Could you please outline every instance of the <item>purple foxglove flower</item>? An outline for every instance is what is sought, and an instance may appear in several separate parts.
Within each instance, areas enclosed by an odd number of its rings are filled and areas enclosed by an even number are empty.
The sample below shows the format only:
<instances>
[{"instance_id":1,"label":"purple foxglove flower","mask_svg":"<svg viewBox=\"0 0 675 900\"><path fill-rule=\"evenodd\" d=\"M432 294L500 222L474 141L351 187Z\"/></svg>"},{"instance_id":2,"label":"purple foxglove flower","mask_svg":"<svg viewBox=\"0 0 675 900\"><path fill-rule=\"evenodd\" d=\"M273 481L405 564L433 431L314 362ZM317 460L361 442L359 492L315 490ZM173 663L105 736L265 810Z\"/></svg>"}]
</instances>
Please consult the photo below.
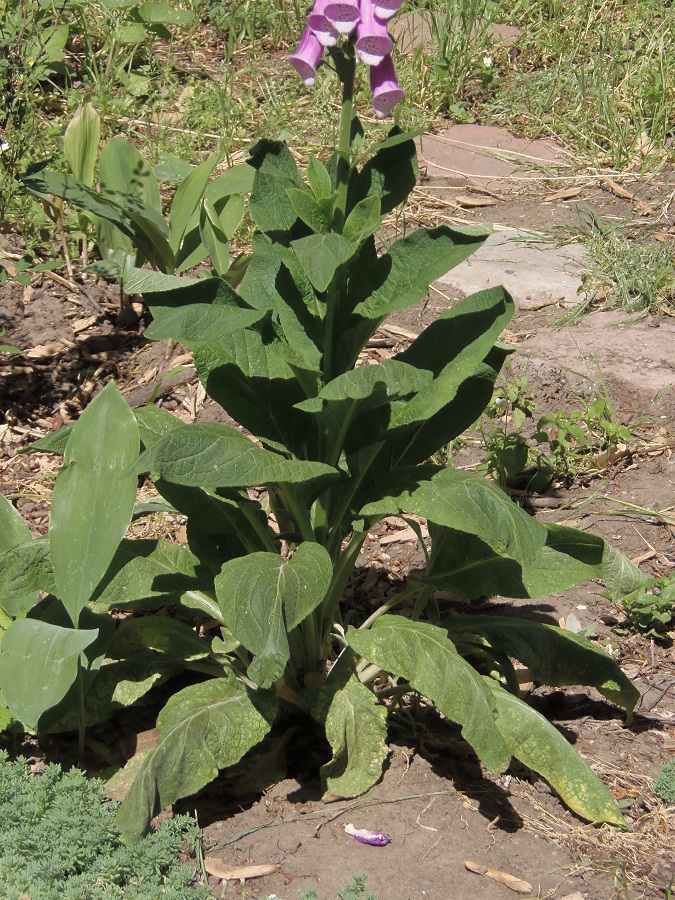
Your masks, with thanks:
<instances>
[{"instance_id":1,"label":"purple foxglove flower","mask_svg":"<svg viewBox=\"0 0 675 900\"><path fill-rule=\"evenodd\" d=\"M355 48L358 55L363 62L370 66L376 66L390 53L393 47L393 42L388 32L386 23L375 15L373 0L361 0L361 18L356 28L357 38Z\"/></svg>"},{"instance_id":2,"label":"purple foxglove flower","mask_svg":"<svg viewBox=\"0 0 675 900\"><path fill-rule=\"evenodd\" d=\"M389 834L374 832L364 829L357 829L350 823L345 826L345 833L355 837L358 842L368 844L375 846L385 846L393 840Z\"/></svg>"},{"instance_id":3,"label":"purple foxglove flower","mask_svg":"<svg viewBox=\"0 0 675 900\"><path fill-rule=\"evenodd\" d=\"M388 19L394 16L402 4L404 0L372 0L376 15L381 19Z\"/></svg>"},{"instance_id":4,"label":"purple foxglove flower","mask_svg":"<svg viewBox=\"0 0 675 900\"><path fill-rule=\"evenodd\" d=\"M405 94L398 83L395 69L391 56L387 55L377 66L370 67L370 80L373 99L373 105L376 116L381 119L390 114L395 105L402 100Z\"/></svg>"},{"instance_id":5,"label":"purple foxglove flower","mask_svg":"<svg viewBox=\"0 0 675 900\"><path fill-rule=\"evenodd\" d=\"M323 53L324 48L317 37L311 29L307 27L303 34L299 45L295 53L287 57L288 60L300 75L307 86L314 86L316 78L316 70Z\"/></svg>"},{"instance_id":6,"label":"purple foxglove flower","mask_svg":"<svg viewBox=\"0 0 675 900\"><path fill-rule=\"evenodd\" d=\"M339 36L339 32L325 14L325 8L331 0L316 0L313 8L308 18L307 23L324 47L336 46Z\"/></svg>"},{"instance_id":7,"label":"purple foxglove flower","mask_svg":"<svg viewBox=\"0 0 675 900\"><path fill-rule=\"evenodd\" d=\"M324 13L340 34L351 34L360 19L360 14L358 0L329 0L325 8Z\"/></svg>"}]
</instances>

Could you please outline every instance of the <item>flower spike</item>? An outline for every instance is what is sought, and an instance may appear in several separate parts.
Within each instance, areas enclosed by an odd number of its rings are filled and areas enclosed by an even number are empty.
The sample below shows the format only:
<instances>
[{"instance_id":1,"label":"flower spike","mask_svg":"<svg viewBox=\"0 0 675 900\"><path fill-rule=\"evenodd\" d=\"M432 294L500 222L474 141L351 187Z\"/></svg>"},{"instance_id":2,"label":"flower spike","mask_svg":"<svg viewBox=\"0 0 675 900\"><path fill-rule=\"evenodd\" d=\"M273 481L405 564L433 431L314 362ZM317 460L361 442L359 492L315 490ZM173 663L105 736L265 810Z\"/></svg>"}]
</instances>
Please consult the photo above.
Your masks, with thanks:
<instances>
[{"instance_id":1,"label":"flower spike","mask_svg":"<svg viewBox=\"0 0 675 900\"><path fill-rule=\"evenodd\" d=\"M387 55L377 66L370 67L370 80L373 99L373 105L376 116L381 119L390 114L395 105L402 100L405 94L398 83L395 69L391 56Z\"/></svg>"},{"instance_id":2,"label":"flower spike","mask_svg":"<svg viewBox=\"0 0 675 900\"><path fill-rule=\"evenodd\" d=\"M370 66L378 65L391 51L393 47L393 42L388 32L386 23L376 16L373 0L361 0L361 18L356 28L357 38L355 48L358 55L363 62Z\"/></svg>"},{"instance_id":3,"label":"flower spike","mask_svg":"<svg viewBox=\"0 0 675 900\"><path fill-rule=\"evenodd\" d=\"M307 86L312 86L315 84L317 67L325 49L311 28L307 27L304 32L299 45L295 53L287 57L288 60L300 75Z\"/></svg>"}]
</instances>

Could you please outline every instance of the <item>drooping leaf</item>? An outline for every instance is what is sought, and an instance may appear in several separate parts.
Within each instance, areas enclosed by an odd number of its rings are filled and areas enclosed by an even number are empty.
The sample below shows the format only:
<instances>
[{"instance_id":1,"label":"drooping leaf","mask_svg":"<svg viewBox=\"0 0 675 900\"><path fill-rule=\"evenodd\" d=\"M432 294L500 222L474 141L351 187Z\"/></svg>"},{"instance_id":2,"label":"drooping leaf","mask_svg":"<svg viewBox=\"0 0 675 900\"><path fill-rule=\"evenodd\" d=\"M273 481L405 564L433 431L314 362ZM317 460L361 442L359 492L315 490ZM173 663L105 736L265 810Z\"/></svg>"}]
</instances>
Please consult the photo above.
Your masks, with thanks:
<instances>
[{"instance_id":1,"label":"drooping leaf","mask_svg":"<svg viewBox=\"0 0 675 900\"><path fill-rule=\"evenodd\" d=\"M462 734L490 772L501 772L509 765L510 753L496 725L494 704L491 694L471 665L460 656L444 630L431 624L411 621L398 616L384 615L377 619L370 630L348 629L346 639L350 647L370 662L391 673L408 681L413 689L423 694L448 718L462 726Z\"/></svg>"},{"instance_id":2,"label":"drooping leaf","mask_svg":"<svg viewBox=\"0 0 675 900\"><path fill-rule=\"evenodd\" d=\"M35 727L42 714L58 704L65 696L76 679L80 654L98 638L98 630L79 630L64 628L34 619L25 618L14 621L3 637L0 659L0 686L8 706L19 720L31 727Z\"/></svg>"},{"instance_id":3,"label":"drooping leaf","mask_svg":"<svg viewBox=\"0 0 675 900\"><path fill-rule=\"evenodd\" d=\"M425 579L436 587L455 591L469 598L490 594L519 597L540 597L600 575L604 541L592 535L556 526L544 526L511 501L499 488L478 475L454 469L445 469L396 496L365 505L361 512L365 516L395 514L394 510L405 510L424 517L437 528L432 528L432 553Z\"/></svg>"},{"instance_id":4,"label":"drooping leaf","mask_svg":"<svg viewBox=\"0 0 675 900\"><path fill-rule=\"evenodd\" d=\"M182 621L168 617L147 616L125 619L117 629L112 643L108 650L108 656L113 659L133 659L150 658L154 655L160 655L165 659L172 659L175 663L187 662L206 657L211 653L209 643L198 636L192 628Z\"/></svg>"},{"instance_id":5,"label":"drooping leaf","mask_svg":"<svg viewBox=\"0 0 675 900\"><path fill-rule=\"evenodd\" d=\"M328 552L318 544L304 542L289 560L272 553L256 553L226 562L215 581L216 593L225 623L232 633L255 657L248 671L248 676L262 687L269 687L282 676L290 654L287 634L303 621L324 599L332 577L332 565Z\"/></svg>"},{"instance_id":6,"label":"drooping leaf","mask_svg":"<svg viewBox=\"0 0 675 900\"><path fill-rule=\"evenodd\" d=\"M573 685L593 686L607 698L624 707L630 714L639 698L639 693L614 660L605 652L582 635L552 625L515 618L482 615L472 616L451 613L443 623L451 635L476 634L485 638L491 648L511 658L515 658L529 668L533 680L548 685L558 687Z\"/></svg>"},{"instance_id":7,"label":"drooping leaf","mask_svg":"<svg viewBox=\"0 0 675 900\"><path fill-rule=\"evenodd\" d=\"M525 703L503 689L493 679L485 678L486 682L491 690L497 711L497 726L513 756L544 777L570 808L581 817L596 823L607 822L626 829L626 823L609 791L558 730L542 716Z\"/></svg>"},{"instance_id":8,"label":"drooping leaf","mask_svg":"<svg viewBox=\"0 0 675 900\"><path fill-rule=\"evenodd\" d=\"M133 414L112 381L84 411L69 438L64 455L64 465L56 479L51 510L50 546L56 591L69 613L76 628L80 611L108 567L131 519L138 484L132 465L137 456L139 446L138 429Z\"/></svg>"},{"instance_id":9,"label":"drooping leaf","mask_svg":"<svg viewBox=\"0 0 675 900\"><path fill-rule=\"evenodd\" d=\"M223 678L190 686L173 695L158 717L157 726L160 736L158 744L144 760L141 769L117 815L117 824L126 842L138 841L147 831L152 818L167 805L198 791L216 777L219 770L238 762L250 748L258 744L269 730L276 715L277 701L275 692L262 690L248 691Z\"/></svg>"},{"instance_id":10,"label":"drooping leaf","mask_svg":"<svg viewBox=\"0 0 675 900\"><path fill-rule=\"evenodd\" d=\"M652 580L648 575L642 572L621 553L610 545L606 544L603 555L602 566L602 578L609 598L617 602L627 595L648 585Z\"/></svg>"},{"instance_id":11,"label":"drooping leaf","mask_svg":"<svg viewBox=\"0 0 675 900\"><path fill-rule=\"evenodd\" d=\"M274 483L306 483L318 479L330 479L336 476L336 470L321 463L286 459L276 453L263 449L232 427L213 423L182 426L158 441L141 455L137 468L138 472L152 472L173 483L209 489L251 487Z\"/></svg>"},{"instance_id":12,"label":"drooping leaf","mask_svg":"<svg viewBox=\"0 0 675 900\"><path fill-rule=\"evenodd\" d=\"M360 682L355 672L345 666L339 677L333 677L322 687L303 691L302 698L314 719L324 726L333 754L331 761L321 767L320 774L322 787L326 799L338 797L350 798L363 794L381 778L383 765L389 752L386 742L387 734L387 710L378 700L372 690Z\"/></svg>"}]
</instances>

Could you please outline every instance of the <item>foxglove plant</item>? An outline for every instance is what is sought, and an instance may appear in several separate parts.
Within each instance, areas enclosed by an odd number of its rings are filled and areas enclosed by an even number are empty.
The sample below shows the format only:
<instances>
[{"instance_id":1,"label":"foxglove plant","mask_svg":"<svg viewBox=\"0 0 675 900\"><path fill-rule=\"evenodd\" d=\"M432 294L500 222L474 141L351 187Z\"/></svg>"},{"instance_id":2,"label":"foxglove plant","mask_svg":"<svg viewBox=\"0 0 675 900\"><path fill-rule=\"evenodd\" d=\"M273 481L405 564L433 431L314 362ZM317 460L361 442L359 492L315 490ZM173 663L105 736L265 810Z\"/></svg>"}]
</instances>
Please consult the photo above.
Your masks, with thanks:
<instances>
[{"instance_id":1,"label":"foxglove plant","mask_svg":"<svg viewBox=\"0 0 675 900\"><path fill-rule=\"evenodd\" d=\"M396 128L368 154L353 104L357 25L372 12L380 20L396 11L398 2L330 2L318 2L311 15L325 18L340 36L329 50L343 86L338 148L326 163L310 158L304 178L286 144L263 139L251 149L249 163L255 172L248 211L256 224L251 259L237 292L223 277L154 285L149 272L144 297L155 318L145 336L175 341L191 349L202 387L241 427L209 422L187 425L166 411L146 406L135 413L144 450L131 473L149 473L163 499L187 518L187 546L125 539L93 596L96 610L135 609L138 615L122 619L108 653L121 665L100 667L112 697L137 696L181 662L200 678L173 694L157 720L158 744L143 760L117 820L128 840L141 836L159 809L202 788L223 768L262 789L281 776L289 736L323 734L332 752L316 762L325 795L349 797L365 792L380 778L387 755L387 717L409 695L422 695L455 724L489 772L503 772L513 756L545 777L571 809L591 821L625 824L606 787L555 728L521 699L513 659L529 667L532 680L553 685L588 684L631 712L638 693L613 659L580 635L543 623L437 608L436 590L451 591L469 601L489 595L536 598L601 575L614 595L638 585L642 575L597 537L558 525L538 523L494 485L476 474L431 464L430 459L481 415L491 398L495 379L510 349L498 341L513 312L513 301L501 287L480 292L448 309L403 351L375 365L359 365L360 354L386 317L423 301L432 282L476 251L488 234L486 228L419 228L383 250L376 238L384 216L406 200L418 177L414 140ZM422 575L399 585L369 616L347 591L365 541L381 519L397 515L417 531L426 566ZM376 108L386 112L398 96L392 61L387 54L372 70ZM324 44L310 27L291 62L307 80L315 77ZM114 672L124 672L127 682L115 687ZM154 614L162 605L174 608L172 616ZM20 563L24 551L7 550Z\"/></svg>"}]
</instances>

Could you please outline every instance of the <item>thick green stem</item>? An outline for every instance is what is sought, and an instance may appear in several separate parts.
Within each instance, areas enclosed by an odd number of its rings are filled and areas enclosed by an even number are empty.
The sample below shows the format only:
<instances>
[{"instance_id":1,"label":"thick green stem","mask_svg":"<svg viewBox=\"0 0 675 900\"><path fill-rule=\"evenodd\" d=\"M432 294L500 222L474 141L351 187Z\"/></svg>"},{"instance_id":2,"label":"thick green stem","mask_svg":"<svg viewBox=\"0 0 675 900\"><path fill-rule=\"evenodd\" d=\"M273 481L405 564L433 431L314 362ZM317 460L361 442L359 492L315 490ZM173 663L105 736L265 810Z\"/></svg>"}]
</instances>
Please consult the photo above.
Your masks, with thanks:
<instances>
[{"instance_id":1,"label":"thick green stem","mask_svg":"<svg viewBox=\"0 0 675 900\"><path fill-rule=\"evenodd\" d=\"M343 593L352 574L354 566L367 532L354 532L347 546L342 552L335 566L333 578L330 588L320 608L321 612L321 619L327 627L331 628Z\"/></svg>"},{"instance_id":2,"label":"thick green stem","mask_svg":"<svg viewBox=\"0 0 675 900\"><path fill-rule=\"evenodd\" d=\"M349 42L344 53L342 105L337 148L338 155L336 177L336 198L334 203L331 227L333 232L341 234L345 224L349 178L351 167L351 131L353 115L353 101L356 65L356 58L353 45ZM337 274L327 289L324 343L324 383L328 383L336 375L336 326L339 320L340 310L340 301L342 286Z\"/></svg>"},{"instance_id":3,"label":"thick green stem","mask_svg":"<svg viewBox=\"0 0 675 900\"><path fill-rule=\"evenodd\" d=\"M292 485L285 483L281 483L279 487L287 507L293 518L303 541L316 541L316 536L312 524L309 510L306 505L297 496Z\"/></svg>"}]
</instances>

